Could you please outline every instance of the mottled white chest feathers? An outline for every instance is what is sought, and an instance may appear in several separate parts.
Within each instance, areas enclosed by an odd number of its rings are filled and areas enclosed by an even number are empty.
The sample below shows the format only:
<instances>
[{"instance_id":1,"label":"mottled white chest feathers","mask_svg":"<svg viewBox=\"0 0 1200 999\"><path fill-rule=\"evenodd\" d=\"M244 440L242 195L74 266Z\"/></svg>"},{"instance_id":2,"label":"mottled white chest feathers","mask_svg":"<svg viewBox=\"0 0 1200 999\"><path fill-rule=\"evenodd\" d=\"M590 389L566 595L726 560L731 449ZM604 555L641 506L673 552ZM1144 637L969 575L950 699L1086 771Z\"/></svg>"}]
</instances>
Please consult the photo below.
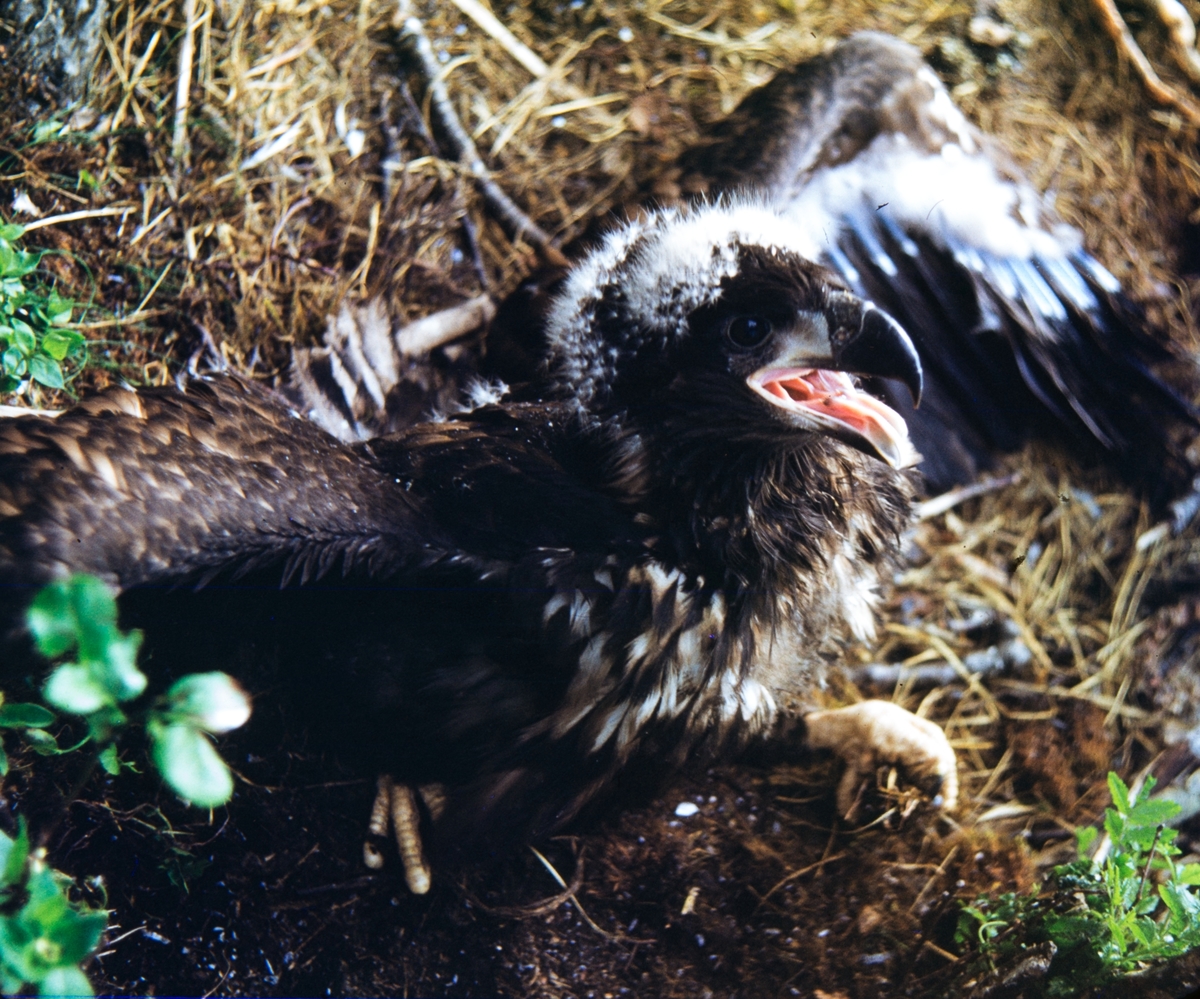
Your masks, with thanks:
<instances>
[{"instance_id":1,"label":"mottled white chest feathers","mask_svg":"<svg viewBox=\"0 0 1200 999\"><path fill-rule=\"evenodd\" d=\"M680 571L651 560L629 568L622 579L614 579L615 569L606 567L595 574L607 597L614 588L641 592L648 600L642 625L631 639L621 641L592 614L595 595L579 591L556 594L545 607L545 622L565 611L573 635L586 641L564 701L546 726L555 740L577 731L585 753L611 750L619 762L631 756L644 734L683 717L689 743L713 734L720 739L736 729L750 736L770 729L782 704L792 703L815 686L827 634L846 635L865 641L874 634L878 573L854 557L853 542L847 539L831 557L818 592L759 595L751 602L759 605L733 619L723 593L706 591L701 579L689 579ZM726 628L749 627L753 636L749 646ZM742 661L743 649L752 648L749 661ZM727 659L715 662L718 646Z\"/></svg>"}]
</instances>

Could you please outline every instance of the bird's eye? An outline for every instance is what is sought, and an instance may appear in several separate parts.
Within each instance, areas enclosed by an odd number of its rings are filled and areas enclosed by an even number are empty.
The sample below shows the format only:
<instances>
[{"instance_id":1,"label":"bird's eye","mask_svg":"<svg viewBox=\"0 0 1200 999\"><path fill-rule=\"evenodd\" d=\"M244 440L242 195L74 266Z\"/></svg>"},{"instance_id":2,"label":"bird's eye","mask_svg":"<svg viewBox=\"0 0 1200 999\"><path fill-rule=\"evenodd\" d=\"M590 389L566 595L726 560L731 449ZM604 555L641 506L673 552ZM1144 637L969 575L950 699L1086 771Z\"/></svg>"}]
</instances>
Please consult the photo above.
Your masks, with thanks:
<instances>
[{"instance_id":1,"label":"bird's eye","mask_svg":"<svg viewBox=\"0 0 1200 999\"><path fill-rule=\"evenodd\" d=\"M757 347L766 341L773 331L772 323L765 316L743 315L732 318L726 326L726 336L735 346L745 348Z\"/></svg>"}]
</instances>

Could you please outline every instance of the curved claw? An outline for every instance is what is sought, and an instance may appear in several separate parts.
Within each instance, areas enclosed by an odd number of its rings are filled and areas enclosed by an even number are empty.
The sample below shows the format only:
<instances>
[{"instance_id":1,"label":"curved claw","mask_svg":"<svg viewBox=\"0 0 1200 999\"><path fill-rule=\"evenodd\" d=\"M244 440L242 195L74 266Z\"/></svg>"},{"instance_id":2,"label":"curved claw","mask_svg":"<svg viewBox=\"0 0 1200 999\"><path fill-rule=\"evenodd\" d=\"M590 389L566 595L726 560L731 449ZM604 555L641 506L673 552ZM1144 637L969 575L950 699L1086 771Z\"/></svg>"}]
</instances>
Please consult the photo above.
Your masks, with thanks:
<instances>
[{"instance_id":1,"label":"curved claw","mask_svg":"<svg viewBox=\"0 0 1200 999\"><path fill-rule=\"evenodd\" d=\"M890 702L869 700L849 707L814 712L805 716L808 745L813 748L833 750L846 761L847 768L838 787L837 806L841 814L848 815L854 807L855 789L863 776L872 773L880 763L900 764L915 781L935 783L939 792L934 802L947 811L957 804L958 784L955 754L941 728Z\"/></svg>"}]
</instances>

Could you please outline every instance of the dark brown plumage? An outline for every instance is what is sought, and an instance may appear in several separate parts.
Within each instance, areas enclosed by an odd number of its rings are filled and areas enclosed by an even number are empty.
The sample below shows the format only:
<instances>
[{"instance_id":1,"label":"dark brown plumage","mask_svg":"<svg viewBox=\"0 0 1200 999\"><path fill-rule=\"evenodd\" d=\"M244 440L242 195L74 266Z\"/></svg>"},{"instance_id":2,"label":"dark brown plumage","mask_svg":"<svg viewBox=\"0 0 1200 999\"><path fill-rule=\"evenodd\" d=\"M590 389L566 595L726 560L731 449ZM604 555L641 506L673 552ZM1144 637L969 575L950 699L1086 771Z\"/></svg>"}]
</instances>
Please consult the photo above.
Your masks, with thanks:
<instances>
[{"instance_id":1,"label":"dark brown plumage","mask_svg":"<svg viewBox=\"0 0 1200 999\"><path fill-rule=\"evenodd\" d=\"M407 787L437 788L439 827L461 840L495 830L543 832L557 827L610 787L622 767L639 758L679 762L694 752L761 735L811 708L813 691L843 635L870 636L880 577L889 573L909 514L911 453L902 423L841 371L901 378L919 392L921 370L903 330L796 251L791 228L770 211L747 205L655 216L615 233L573 272L550 318L554 387L545 403L503 404L356 444L339 443L264 390L228 377L193 383L186 392L113 390L56 419L29 417L0 424L0 582L31 588L64 572L94 571L150 613L162 587L286 585L282 592L254 591L295 682L314 685L379 767ZM953 755L933 726L918 739L876 747L953 786Z\"/></svg>"}]
</instances>

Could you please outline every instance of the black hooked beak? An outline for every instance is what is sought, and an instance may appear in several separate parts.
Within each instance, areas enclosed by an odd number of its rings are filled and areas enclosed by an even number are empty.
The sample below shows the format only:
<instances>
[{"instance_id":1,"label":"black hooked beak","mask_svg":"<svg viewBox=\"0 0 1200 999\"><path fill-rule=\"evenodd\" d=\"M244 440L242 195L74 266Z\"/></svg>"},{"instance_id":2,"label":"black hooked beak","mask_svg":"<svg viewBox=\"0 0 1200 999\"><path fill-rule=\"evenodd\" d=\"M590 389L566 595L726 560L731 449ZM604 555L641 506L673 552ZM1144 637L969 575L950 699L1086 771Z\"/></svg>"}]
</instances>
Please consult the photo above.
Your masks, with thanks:
<instances>
[{"instance_id":1,"label":"black hooked beak","mask_svg":"<svg viewBox=\"0 0 1200 999\"><path fill-rule=\"evenodd\" d=\"M915 406L919 405L923 384L922 364L910 337L896 320L869 301L843 291L830 292L825 314L827 320L834 364L837 369L858 374L898 379L908 387Z\"/></svg>"}]
</instances>

